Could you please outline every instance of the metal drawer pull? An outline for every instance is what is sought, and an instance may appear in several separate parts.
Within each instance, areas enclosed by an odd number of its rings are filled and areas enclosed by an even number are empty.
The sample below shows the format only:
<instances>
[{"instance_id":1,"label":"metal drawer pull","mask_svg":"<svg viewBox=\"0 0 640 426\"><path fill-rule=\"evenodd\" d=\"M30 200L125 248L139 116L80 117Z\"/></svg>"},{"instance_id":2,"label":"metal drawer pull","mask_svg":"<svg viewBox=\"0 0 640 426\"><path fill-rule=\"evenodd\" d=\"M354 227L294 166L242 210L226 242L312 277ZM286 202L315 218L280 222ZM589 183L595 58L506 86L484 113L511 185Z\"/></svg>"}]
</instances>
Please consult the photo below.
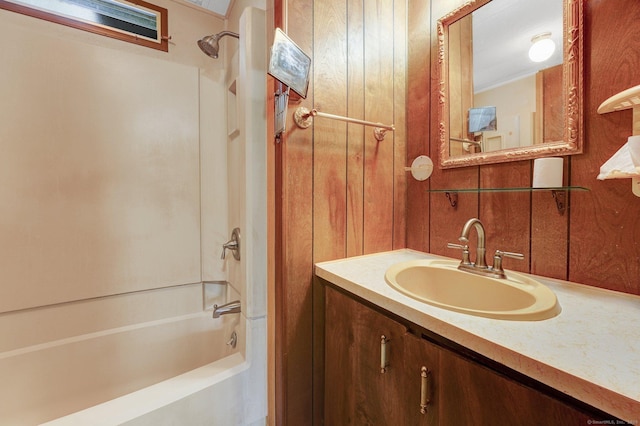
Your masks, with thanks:
<instances>
[{"instance_id":1,"label":"metal drawer pull","mask_svg":"<svg viewBox=\"0 0 640 426\"><path fill-rule=\"evenodd\" d=\"M387 354L387 346L388 340L385 335L382 335L381 338L380 360L380 364L381 374L384 374L387 370L388 365Z\"/></svg>"},{"instance_id":2,"label":"metal drawer pull","mask_svg":"<svg viewBox=\"0 0 640 426\"><path fill-rule=\"evenodd\" d=\"M429 375L430 373L427 368L423 366L421 369L421 388L420 407L420 411L423 415L427 413L427 407L430 402L429 393L430 395L429 388Z\"/></svg>"}]
</instances>

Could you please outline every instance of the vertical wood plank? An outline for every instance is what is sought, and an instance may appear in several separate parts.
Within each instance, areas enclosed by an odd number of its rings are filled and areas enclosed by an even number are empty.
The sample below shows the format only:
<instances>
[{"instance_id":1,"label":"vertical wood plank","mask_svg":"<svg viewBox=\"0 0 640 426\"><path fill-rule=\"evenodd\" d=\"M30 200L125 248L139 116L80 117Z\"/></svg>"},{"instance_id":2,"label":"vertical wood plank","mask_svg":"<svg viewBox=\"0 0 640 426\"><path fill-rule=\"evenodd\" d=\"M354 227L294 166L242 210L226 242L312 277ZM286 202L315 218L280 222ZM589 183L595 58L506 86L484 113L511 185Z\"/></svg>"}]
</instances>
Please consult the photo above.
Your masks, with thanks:
<instances>
[{"instance_id":1,"label":"vertical wood plank","mask_svg":"<svg viewBox=\"0 0 640 426\"><path fill-rule=\"evenodd\" d=\"M430 155L429 145L430 139L430 101L431 85L430 58L431 54L430 13L431 8L428 2L412 2L408 3L407 24L407 51L407 98L409 106L406 111L407 123L407 166L419 155ZM407 247L424 251L429 251L429 203L430 197L428 191L430 180L419 182L408 175L406 219L407 231ZM438 160L432 157L434 163ZM438 167L437 162L433 167Z\"/></svg>"},{"instance_id":2,"label":"vertical wood plank","mask_svg":"<svg viewBox=\"0 0 640 426\"><path fill-rule=\"evenodd\" d=\"M347 123L324 118L315 118L313 128L313 182L313 262L346 257L347 241L347 143ZM347 101L348 96L347 27L348 14L346 5L341 0L329 0L321 2L313 2L313 32L323 36L314 38L313 48L315 65L313 79L313 91L314 106L324 112L345 116L348 112ZM307 413L307 419L314 424L320 424L322 417L324 380L321 362L324 358L322 348L314 348L313 357L305 362L313 364L314 372L313 388L320 394L313 396L313 411ZM313 286L313 333L306 338L320 340L323 330L324 318L318 313L323 311L324 301L324 291L322 286Z\"/></svg>"},{"instance_id":3,"label":"vertical wood plank","mask_svg":"<svg viewBox=\"0 0 640 426\"><path fill-rule=\"evenodd\" d=\"M467 135L464 131L462 118L466 116L465 106L463 102L463 83L462 74L458 71L462 69L463 64L461 44L461 25L459 23L449 26L449 35L448 39L449 45L448 53L449 69L448 77L449 93L448 101L449 109L449 135L456 138L465 139ZM452 157L464 154L462 143L450 143L449 152Z\"/></svg>"},{"instance_id":4,"label":"vertical wood plank","mask_svg":"<svg viewBox=\"0 0 640 426\"><path fill-rule=\"evenodd\" d=\"M407 30L406 26L407 16L407 0L398 0L393 3L393 99L393 120L396 130L387 134L386 140L393 141L393 174L394 178L393 187L393 235L392 248L406 248L406 213L407 201L406 197L408 173L404 170L407 160L406 123L407 117L406 113L407 91L406 71L407 67Z\"/></svg>"},{"instance_id":5,"label":"vertical wood plank","mask_svg":"<svg viewBox=\"0 0 640 426\"><path fill-rule=\"evenodd\" d=\"M537 72L535 77L536 91L536 100L534 116L533 140L534 145L543 143L544 125L543 126L544 116L544 77L542 71Z\"/></svg>"},{"instance_id":6,"label":"vertical wood plank","mask_svg":"<svg viewBox=\"0 0 640 426\"><path fill-rule=\"evenodd\" d=\"M364 147L368 139L365 136L368 127L348 123L347 183L347 227L346 234L347 244L346 253L348 257L363 254L364 212ZM350 117L360 118L364 116L365 110L364 87L364 33L363 0L349 0L347 4L348 22L348 38L347 42L348 54L348 85L347 90L348 106L347 110Z\"/></svg>"},{"instance_id":7,"label":"vertical wood plank","mask_svg":"<svg viewBox=\"0 0 640 426\"><path fill-rule=\"evenodd\" d=\"M316 262L345 257L346 243L346 189L347 163L346 159L347 145L347 124L341 121L316 117L313 124L314 152L313 224L314 228L313 243L314 250L313 259ZM345 3L340 0L328 0L321 2L314 2L313 14L314 18L314 33L324 35L315 39L313 48L314 54L315 70L313 80L315 107L320 111L343 116L347 115L347 27L346 22L347 12Z\"/></svg>"},{"instance_id":8,"label":"vertical wood plank","mask_svg":"<svg viewBox=\"0 0 640 426\"><path fill-rule=\"evenodd\" d=\"M564 115L563 111L562 94L562 85L563 79L562 64L539 71L542 76L542 89L543 107L542 111L543 121L543 142L553 142L563 140L563 119Z\"/></svg>"},{"instance_id":9,"label":"vertical wood plank","mask_svg":"<svg viewBox=\"0 0 640 426\"><path fill-rule=\"evenodd\" d=\"M457 258L462 255L458 251L447 248L447 243L452 242L456 243L465 222L469 219L479 215L479 193L457 193L457 206L453 206L444 193L432 193L430 197L430 240L429 244L431 253ZM431 189L470 188L476 188L478 184L478 167L460 169L444 170L434 170L431 180Z\"/></svg>"},{"instance_id":10,"label":"vertical wood plank","mask_svg":"<svg viewBox=\"0 0 640 426\"><path fill-rule=\"evenodd\" d=\"M567 280L568 242L569 214L567 210L563 215L558 210L556 202L549 190L541 192L532 192L531 197L531 242L530 246L531 254L531 273L547 277ZM565 185L570 185L568 173L569 159L565 159L563 176ZM565 206L570 208L570 199L573 194L566 194ZM531 171L533 166L533 161L531 161Z\"/></svg>"},{"instance_id":11,"label":"vertical wood plank","mask_svg":"<svg viewBox=\"0 0 640 426\"><path fill-rule=\"evenodd\" d=\"M282 216L284 220L281 230L282 240L282 304L283 316L282 347L283 405L284 417L289 424L310 424L310 414L312 410L312 365L309 361L312 357L312 297L311 282L313 263L313 213L312 209L313 195L312 131L298 129L291 120L287 120L287 133L282 143L282 162L280 172L282 176ZM306 21L313 6L313 0L302 0L288 3L286 8L289 25L286 32L304 51L313 56L313 28L308 25L300 25L296 23ZM311 108L313 106L313 81L309 88L310 96L300 104ZM290 118L298 104L290 103L288 114Z\"/></svg>"},{"instance_id":12,"label":"vertical wood plank","mask_svg":"<svg viewBox=\"0 0 640 426\"><path fill-rule=\"evenodd\" d=\"M529 192L495 193L481 192L480 197L480 203L479 216L485 225L486 233L486 245L487 265L493 265L492 257L496 249L505 251L521 253L525 256L525 260L505 259L503 264L505 268L518 271L529 272L530 253L530 217L531 205ZM519 187L529 187L531 182L531 170L530 161L522 161L489 165L480 167L480 179L482 188L497 188L506 186Z\"/></svg>"},{"instance_id":13,"label":"vertical wood plank","mask_svg":"<svg viewBox=\"0 0 640 426\"><path fill-rule=\"evenodd\" d=\"M378 0L364 2L365 64L365 120L376 122L389 122L393 117L393 19L393 0ZM368 127L365 131L364 218L364 254L392 249L393 227L393 144L389 137L378 143L373 135L373 129Z\"/></svg>"},{"instance_id":14,"label":"vertical wood plank","mask_svg":"<svg viewBox=\"0 0 640 426\"><path fill-rule=\"evenodd\" d=\"M473 55L471 42L472 38L472 17L468 16L459 20L449 27L449 90L449 96L448 100L451 112L449 124L451 137L465 139L469 138L468 131L467 117L469 108L473 106ZM450 155L462 155L468 152L464 149L465 145L458 142L450 143Z\"/></svg>"}]
</instances>

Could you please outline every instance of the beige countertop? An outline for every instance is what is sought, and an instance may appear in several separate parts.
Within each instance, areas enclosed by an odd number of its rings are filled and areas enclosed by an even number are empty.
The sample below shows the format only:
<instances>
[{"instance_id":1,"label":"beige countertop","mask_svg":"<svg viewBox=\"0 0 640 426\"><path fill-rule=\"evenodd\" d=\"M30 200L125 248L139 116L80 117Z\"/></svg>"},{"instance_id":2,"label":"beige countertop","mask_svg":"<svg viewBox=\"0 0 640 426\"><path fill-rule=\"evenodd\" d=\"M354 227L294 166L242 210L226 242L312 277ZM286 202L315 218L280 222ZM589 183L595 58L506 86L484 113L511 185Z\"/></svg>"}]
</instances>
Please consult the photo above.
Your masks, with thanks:
<instances>
[{"instance_id":1,"label":"beige countertop","mask_svg":"<svg viewBox=\"0 0 640 426\"><path fill-rule=\"evenodd\" d=\"M450 311L416 301L391 288L384 280L385 270L393 264L410 260L440 257L407 249L318 263L315 268L316 275L397 315L580 400L633 424L640 423L640 297L542 277L535 277L555 292L562 310L558 316L544 321L514 321L485 318Z\"/></svg>"}]
</instances>

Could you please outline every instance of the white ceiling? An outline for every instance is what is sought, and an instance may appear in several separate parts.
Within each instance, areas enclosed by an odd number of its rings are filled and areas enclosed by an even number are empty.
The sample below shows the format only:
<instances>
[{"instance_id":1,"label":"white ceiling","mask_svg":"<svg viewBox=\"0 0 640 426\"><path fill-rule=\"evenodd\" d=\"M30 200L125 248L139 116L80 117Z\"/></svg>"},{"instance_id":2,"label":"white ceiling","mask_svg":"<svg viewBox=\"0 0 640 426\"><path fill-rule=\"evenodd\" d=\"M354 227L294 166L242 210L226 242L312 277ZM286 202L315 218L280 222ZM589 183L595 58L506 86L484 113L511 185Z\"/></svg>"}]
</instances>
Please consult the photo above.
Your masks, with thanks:
<instances>
[{"instance_id":1,"label":"white ceiling","mask_svg":"<svg viewBox=\"0 0 640 426\"><path fill-rule=\"evenodd\" d=\"M190 2L211 11L216 13L224 17L226 17L229 6L230 6L231 0L187 0Z\"/></svg>"},{"instance_id":2,"label":"white ceiling","mask_svg":"<svg viewBox=\"0 0 640 426\"><path fill-rule=\"evenodd\" d=\"M563 0L493 0L473 13L473 51L474 73L474 92L480 92L504 82L515 80L533 74L538 70L562 63L563 7ZM542 63L534 63L528 57L528 51L531 45L531 37L545 32L552 32L551 37L556 44L556 51L550 59Z\"/></svg>"}]
</instances>

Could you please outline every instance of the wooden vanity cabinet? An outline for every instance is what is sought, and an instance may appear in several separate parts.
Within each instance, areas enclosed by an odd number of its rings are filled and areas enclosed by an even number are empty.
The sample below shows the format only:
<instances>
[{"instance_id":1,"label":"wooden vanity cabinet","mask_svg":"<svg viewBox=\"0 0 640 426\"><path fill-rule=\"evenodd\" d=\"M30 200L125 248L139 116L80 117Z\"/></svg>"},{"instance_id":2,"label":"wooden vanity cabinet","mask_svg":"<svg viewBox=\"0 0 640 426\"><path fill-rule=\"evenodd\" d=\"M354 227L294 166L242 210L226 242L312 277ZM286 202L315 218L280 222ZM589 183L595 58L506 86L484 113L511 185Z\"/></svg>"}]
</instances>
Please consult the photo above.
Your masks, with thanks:
<instances>
[{"instance_id":1,"label":"wooden vanity cabinet","mask_svg":"<svg viewBox=\"0 0 640 426\"><path fill-rule=\"evenodd\" d=\"M425 338L417 327L397 321L329 286L324 286L324 424L333 426L348 425L508 425L587 425L589 420L608 419L577 408L521 383L445 346ZM425 414L420 413L421 393L421 367L428 369L429 402ZM381 373L381 335L386 337L388 367Z\"/></svg>"},{"instance_id":2,"label":"wooden vanity cabinet","mask_svg":"<svg viewBox=\"0 0 640 426\"><path fill-rule=\"evenodd\" d=\"M428 406L425 414L420 413L420 405L422 385L422 366L430 370L427 379L433 379L438 362L438 349L435 345L425 344L415 337L408 334L405 326L363 305L331 288L327 288L325 295L325 324L324 425L433 425L436 420L436 412ZM381 362L381 351L386 351L387 363L383 373ZM384 350L382 344L382 335L385 339Z\"/></svg>"}]
</instances>

